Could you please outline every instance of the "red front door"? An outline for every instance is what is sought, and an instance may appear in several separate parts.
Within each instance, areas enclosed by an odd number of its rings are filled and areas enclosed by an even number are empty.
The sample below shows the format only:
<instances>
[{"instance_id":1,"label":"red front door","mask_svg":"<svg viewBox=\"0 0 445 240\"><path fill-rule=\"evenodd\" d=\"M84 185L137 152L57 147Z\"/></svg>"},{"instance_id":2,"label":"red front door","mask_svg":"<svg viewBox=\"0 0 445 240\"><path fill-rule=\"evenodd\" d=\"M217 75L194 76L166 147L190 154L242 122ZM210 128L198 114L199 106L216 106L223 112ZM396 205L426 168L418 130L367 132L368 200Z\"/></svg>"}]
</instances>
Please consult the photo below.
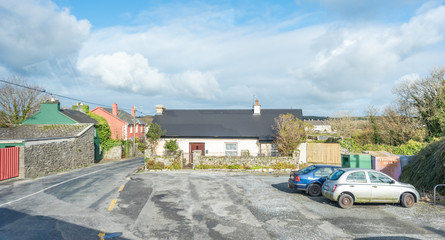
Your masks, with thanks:
<instances>
[{"instance_id":1,"label":"red front door","mask_svg":"<svg viewBox=\"0 0 445 240\"><path fill-rule=\"evenodd\" d=\"M190 143L190 149L189 153L190 151L189 157L190 155L190 163L193 163L193 151L197 150L201 150L203 157L205 154L204 143Z\"/></svg>"}]
</instances>

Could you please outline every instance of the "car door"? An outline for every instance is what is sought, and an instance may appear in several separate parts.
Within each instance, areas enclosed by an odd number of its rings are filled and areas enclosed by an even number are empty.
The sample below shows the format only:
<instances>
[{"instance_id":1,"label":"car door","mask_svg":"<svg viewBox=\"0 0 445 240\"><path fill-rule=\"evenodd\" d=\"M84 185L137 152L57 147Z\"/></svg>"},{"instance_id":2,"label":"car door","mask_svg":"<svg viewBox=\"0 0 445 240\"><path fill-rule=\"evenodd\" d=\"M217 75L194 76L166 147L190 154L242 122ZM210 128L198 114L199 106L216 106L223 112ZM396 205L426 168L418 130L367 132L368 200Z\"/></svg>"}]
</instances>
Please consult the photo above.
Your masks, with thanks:
<instances>
[{"instance_id":1,"label":"car door","mask_svg":"<svg viewBox=\"0 0 445 240\"><path fill-rule=\"evenodd\" d=\"M399 192L396 185L394 185L394 180L382 173L373 171L368 171L368 175L371 183L372 189L372 202L398 202L399 198Z\"/></svg>"},{"instance_id":2,"label":"car door","mask_svg":"<svg viewBox=\"0 0 445 240\"><path fill-rule=\"evenodd\" d=\"M365 171L354 171L356 172L352 172L346 177L344 186L343 191L347 191L351 192L354 196L356 202L368 202L371 200L372 192L371 186L370 186L366 177Z\"/></svg>"}]
</instances>

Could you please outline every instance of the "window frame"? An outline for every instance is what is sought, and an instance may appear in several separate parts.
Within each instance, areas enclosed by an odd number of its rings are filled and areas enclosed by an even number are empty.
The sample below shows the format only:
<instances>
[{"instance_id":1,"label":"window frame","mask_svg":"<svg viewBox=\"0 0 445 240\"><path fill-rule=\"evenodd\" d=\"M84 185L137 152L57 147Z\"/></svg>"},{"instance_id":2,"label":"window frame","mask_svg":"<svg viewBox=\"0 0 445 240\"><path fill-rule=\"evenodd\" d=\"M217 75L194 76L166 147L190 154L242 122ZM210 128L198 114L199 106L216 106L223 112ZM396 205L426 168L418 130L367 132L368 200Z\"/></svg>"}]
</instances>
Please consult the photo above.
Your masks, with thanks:
<instances>
[{"instance_id":1,"label":"window frame","mask_svg":"<svg viewBox=\"0 0 445 240\"><path fill-rule=\"evenodd\" d=\"M225 156L234 157L238 156L238 143L236 142L226 142L224 143L225 149ZM230 145L234 145L235 147L235 149L228 149L226 148ZM232 154L227 154L230 153ZM234 152L234 156L233 154Z\"/></svg>"}]
</instances>

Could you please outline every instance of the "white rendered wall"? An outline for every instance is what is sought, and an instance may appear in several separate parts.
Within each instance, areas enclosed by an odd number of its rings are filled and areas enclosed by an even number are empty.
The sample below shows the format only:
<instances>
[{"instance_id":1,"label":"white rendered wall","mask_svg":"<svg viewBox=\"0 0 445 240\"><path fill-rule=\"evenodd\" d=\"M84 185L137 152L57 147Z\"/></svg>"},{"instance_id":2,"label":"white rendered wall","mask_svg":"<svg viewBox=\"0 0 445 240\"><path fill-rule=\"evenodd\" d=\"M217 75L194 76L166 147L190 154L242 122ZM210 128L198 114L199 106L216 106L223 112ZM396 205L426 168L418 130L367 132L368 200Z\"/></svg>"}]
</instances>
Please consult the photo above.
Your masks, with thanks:
<instances>
[{"instance_id":1,"label":"white rendered wall","mask_svg":"<svg viewBox=\"0 0 445 240\"><path fill-rule=\"evenodd\" d=\"M237 156L241 156L241 150L248 150L251 156L257 156L259 152L259 143L258 139L183 139L179 138L181 139L176 139L180 150L182 150L184 154L184 157L188 158L190 143L204 143L205 155L208 156L225 156L226 147L225 144L228 143L237 143ZM166 141L171 139L161 139L158 145L157 151L157 155L163 155L165 150L164 147Z\"/></svg>"}]
</instances>

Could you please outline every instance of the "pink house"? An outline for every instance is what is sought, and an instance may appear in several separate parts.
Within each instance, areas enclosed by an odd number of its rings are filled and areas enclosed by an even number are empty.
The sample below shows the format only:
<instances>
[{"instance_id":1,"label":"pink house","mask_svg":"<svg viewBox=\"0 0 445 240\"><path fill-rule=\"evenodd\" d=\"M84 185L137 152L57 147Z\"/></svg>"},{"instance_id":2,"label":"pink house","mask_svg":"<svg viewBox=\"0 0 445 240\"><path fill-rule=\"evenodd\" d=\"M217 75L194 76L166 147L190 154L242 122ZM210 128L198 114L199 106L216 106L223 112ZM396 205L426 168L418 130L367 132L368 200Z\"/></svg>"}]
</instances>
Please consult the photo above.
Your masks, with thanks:
<instances>
[{"instance_id":1,"label":"pink house","mask_svg":"<svg viewBox=\"0 0 445 240\"><path fill-rule=\"evenodd\" d=\"M135 118L135 110L132 106L132 115L122 110L118 110L118 107L116 103L113 103L112 108L107 108L97 107L90 112L98 115L106 119L110 127L111 131L111 139L124 140L132 139L135 137L141 139L145 139L145 133L146 123L143 121ZM134 121L137 122L134 127Z\"/></svg>"}]
</instances>

